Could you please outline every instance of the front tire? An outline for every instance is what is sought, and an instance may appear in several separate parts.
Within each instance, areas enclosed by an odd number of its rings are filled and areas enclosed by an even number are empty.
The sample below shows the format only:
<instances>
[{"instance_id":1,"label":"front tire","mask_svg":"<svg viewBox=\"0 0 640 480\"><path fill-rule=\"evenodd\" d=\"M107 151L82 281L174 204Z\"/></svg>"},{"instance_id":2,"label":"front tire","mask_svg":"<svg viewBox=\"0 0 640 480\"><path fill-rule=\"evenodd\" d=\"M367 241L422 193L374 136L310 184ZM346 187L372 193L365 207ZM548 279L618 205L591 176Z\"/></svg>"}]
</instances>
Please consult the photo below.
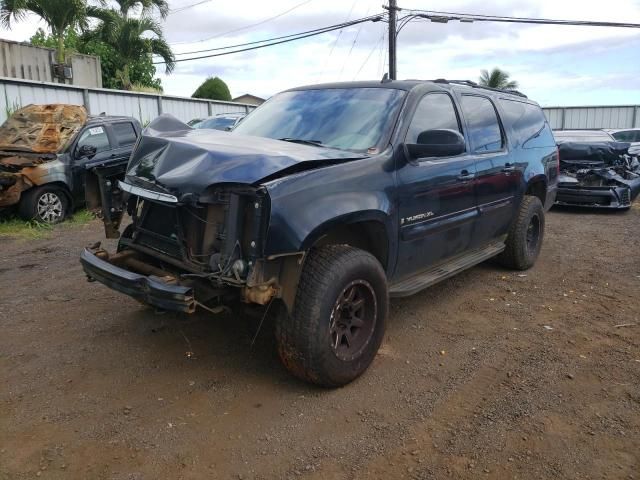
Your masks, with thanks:
<instances>
[{"instance_id":1,"label":"front tire","mask_svg":"<svg viewBox=\"0 0 640 480\"><path fill-rule=\"evenodd\" d=\"M524 196L516 218L510 228L506 242L506 249L498 256L498 260L504 267L520 270L525 270L531 268L534 264L539 254L544 236L545 222L544 208L539 198L527 195Z\"/></svg>"},{"instance_id":2,"label":"front tire","mask_svg":"<svg viewBox=\"0 0 640 480\"><path fill-rule=\"evenodd\" d=\"M28 220L34 220L41 223L54 224L62 222L68 216L70 203L66 194L62 189L54 186L43 186L31 189L26 192L21 199L19 207L20 216Z\"/></svg>"},{"instance_id":3,"label":"front tire","mask_svg":"<svg viewBox=\"0 0 640 480\"><path fill-rule=\"evenodd\" d=\"M289 313L283 307L276 323L276 336L280 358L287 369L300 379L325 387L337 387L347 384L362 374L372 362L383 339L388 309L388 292L385 272L377 259L367 252L349 246L331 245L312 250L306 260L297 290L293 312Z\"/></svg>"}]
</instances>

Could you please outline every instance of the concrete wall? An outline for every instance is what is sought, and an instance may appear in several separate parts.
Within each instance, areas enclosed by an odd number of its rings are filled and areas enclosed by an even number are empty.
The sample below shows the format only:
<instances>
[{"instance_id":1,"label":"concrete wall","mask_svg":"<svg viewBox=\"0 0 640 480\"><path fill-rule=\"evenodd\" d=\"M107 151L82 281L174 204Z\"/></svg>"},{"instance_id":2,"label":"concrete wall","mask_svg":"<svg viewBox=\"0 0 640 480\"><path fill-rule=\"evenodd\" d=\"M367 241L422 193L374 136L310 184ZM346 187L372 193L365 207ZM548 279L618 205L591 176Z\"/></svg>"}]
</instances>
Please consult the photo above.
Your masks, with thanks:
<instances>
[{"instance_id":1,"label":"concrete wall","mask_svg":"<svg viewBox=\"0 0 640 480\"><path fill-rule=\"evenodd\" d=\"M604 106L582 107L545 107L543 110L553 130L572 129L593 129L640 128L640 105L627 105L625 106Z\"/></svg>"},{"instance_id":2,"label":"concrete wall","mask_svg":"<svg viewBox=\"0 0 640 480\"><path fill-rule=\"evenodd\" d=\"M41 47L35 47L28 44L4 40L0 40L0 76L20 79L50 82L57 81L52 74L52 63L55 63L55 50ZM102 83L100 59L94 56L79 54L74 54L70 58L74 78L65 82L66 83L80 86L102 88Z\"/></svg>"},{"instance_id":3,"label":"concrete wall","mask_svg":"<svg viewBox=\"0 0 640 480\"><path fill-rule=\"evenodd\" d=\"M143 125L148 123L162 113L170 113L179 119L185 122L195 118L202 118L219 113L246 112L253 110L256 106L232 102L211 101L181 97L96 88L85 88L62 84L5 78L0 78L0 124L6 120L8 112L29 104L64 103L84 105L90 114L97 115L101 113L112 115L124 115L136 117Z\"/></svg>"}]
</instances>

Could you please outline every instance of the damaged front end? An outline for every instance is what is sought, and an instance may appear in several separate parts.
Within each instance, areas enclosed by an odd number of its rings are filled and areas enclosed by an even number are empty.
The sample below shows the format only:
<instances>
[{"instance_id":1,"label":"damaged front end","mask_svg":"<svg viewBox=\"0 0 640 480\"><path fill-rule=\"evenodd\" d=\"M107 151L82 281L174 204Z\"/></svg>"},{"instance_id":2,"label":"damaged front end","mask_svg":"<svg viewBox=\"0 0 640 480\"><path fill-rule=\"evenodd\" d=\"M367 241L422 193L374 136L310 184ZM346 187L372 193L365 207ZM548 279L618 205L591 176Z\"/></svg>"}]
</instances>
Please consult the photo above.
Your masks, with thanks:
<instances>
[{"instance_id":1,"label":"damaged front end","mask_svg":"<svg viewBox=\"0 0 640 480\"><path fill-rule=\"evenodd\" d=\"M87 192L93 192L95 204L101 201L107 236L117 236L125 211L133 221L124 228L115 253L109 253L99 246L85 250L80 258L87 277L159 308L190 313L199 307L212 311L233 301L265 305L278 297L291 306L301 267L302 252L271 256L264 254L271 211L270 196L263 182L292 172L359 158L364 155L334 149L294 144L266 138L241 136L217 131L193 130L171 117L163 116L151 123L144 132L131 157L123 181L106 174L95 180L96 189L87 187Z\"/></svg>"},{"instance_id":2,"label":"damaged front end","mask_svg":"<svg viewBox=\"0 0 640 480\"><path fill-rule=\"evenodd\" d=\"M640 162L637 156L629 155L629 144L620 142L604 142L587 144L574 142L559 143L560 165L560 171L558 191L556 199L556 204L560 205L612 209L628 209L640 192Z\"/></svg>"},{"instance_id":3,"label":"damaged front end","mask_svg":"<svg viewBox=\"0 0 640 480\"><path fill-rule=\"evenodd\" d=\"M49 104L47 105L29 105L14 112L0 127L0 208L16 205L20 200L22 193L32 187L53 181L65 181L65 166L58 160L58 155L72 139L87 120L86 110L81 106L62 104Z\"/></svg>"},{"instance_id":4,"label":"damaged front end","mask_svg":"<svg viewBox=\"0 0 640 480\"><path fill-rule=\"evenodd\" d=\"M266 264L261 258L269 211L269 199L264 189L245 185L227 185L211 189L195 203L180 202L170 195L121 183L120 188L128 193L127 210L133 222L124 229L115 254L110 254L99 246L84 251L81 258L84 269L90 279L99 281L114 289L160 308L190 313L198 306L208 309L236 300L265 305L278 293L279 261Z\"/></svg>"}]
</instances>

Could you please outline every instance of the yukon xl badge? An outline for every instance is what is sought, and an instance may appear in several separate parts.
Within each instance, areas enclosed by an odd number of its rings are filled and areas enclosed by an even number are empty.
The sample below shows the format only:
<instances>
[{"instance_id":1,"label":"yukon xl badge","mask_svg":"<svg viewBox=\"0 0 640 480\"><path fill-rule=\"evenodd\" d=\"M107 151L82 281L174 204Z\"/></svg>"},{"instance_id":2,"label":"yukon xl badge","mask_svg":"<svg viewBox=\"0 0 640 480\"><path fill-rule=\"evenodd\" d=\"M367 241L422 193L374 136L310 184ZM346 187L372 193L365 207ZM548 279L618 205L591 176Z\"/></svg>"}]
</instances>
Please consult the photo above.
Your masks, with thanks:
<instances>
[{"instance_id":1,"label":"yukon xl badge","mask_svg":"<svg viewBox=\"0 0 640 480\"><path fill-rule=\"evenodd\" d=\"M430 217L434 216L434 212L430 211L428 212L422 213L407 217L405 217L401 218L401 225L404 225L408 223L413 223L422 220L424 220Z\"/></svg>"}]
</instances>

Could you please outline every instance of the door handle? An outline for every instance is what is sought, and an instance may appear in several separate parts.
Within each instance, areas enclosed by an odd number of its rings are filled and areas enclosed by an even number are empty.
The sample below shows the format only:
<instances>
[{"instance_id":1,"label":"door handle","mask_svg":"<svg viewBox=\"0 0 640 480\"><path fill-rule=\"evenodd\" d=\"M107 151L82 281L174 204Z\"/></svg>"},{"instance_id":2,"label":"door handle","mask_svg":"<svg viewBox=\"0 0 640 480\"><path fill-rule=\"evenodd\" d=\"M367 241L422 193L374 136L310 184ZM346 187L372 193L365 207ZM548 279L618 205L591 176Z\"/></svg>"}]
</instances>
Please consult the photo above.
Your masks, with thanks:
<instances>
[{"instance_id":1,"label":"door handle","mask_svg":"<svg viewBox=\"0 0 640 480\"><path fill-rule=\"evenodd\" d=\"M461 171L457 178L460 181L465 181L470 180L474 178L474 174L465 169Z\"/></svg>"},{"instance_id":2,"label":"door handle","mask_svg":"<svg viewBox=\"0 0 640 480\"><path fill-rule=\"evenodd\" d=\"M516 170L516 168L514 164L510 163L505 163L505 164L501 171L504 172L511 172Z\"/></svg>"}]
</instances>

